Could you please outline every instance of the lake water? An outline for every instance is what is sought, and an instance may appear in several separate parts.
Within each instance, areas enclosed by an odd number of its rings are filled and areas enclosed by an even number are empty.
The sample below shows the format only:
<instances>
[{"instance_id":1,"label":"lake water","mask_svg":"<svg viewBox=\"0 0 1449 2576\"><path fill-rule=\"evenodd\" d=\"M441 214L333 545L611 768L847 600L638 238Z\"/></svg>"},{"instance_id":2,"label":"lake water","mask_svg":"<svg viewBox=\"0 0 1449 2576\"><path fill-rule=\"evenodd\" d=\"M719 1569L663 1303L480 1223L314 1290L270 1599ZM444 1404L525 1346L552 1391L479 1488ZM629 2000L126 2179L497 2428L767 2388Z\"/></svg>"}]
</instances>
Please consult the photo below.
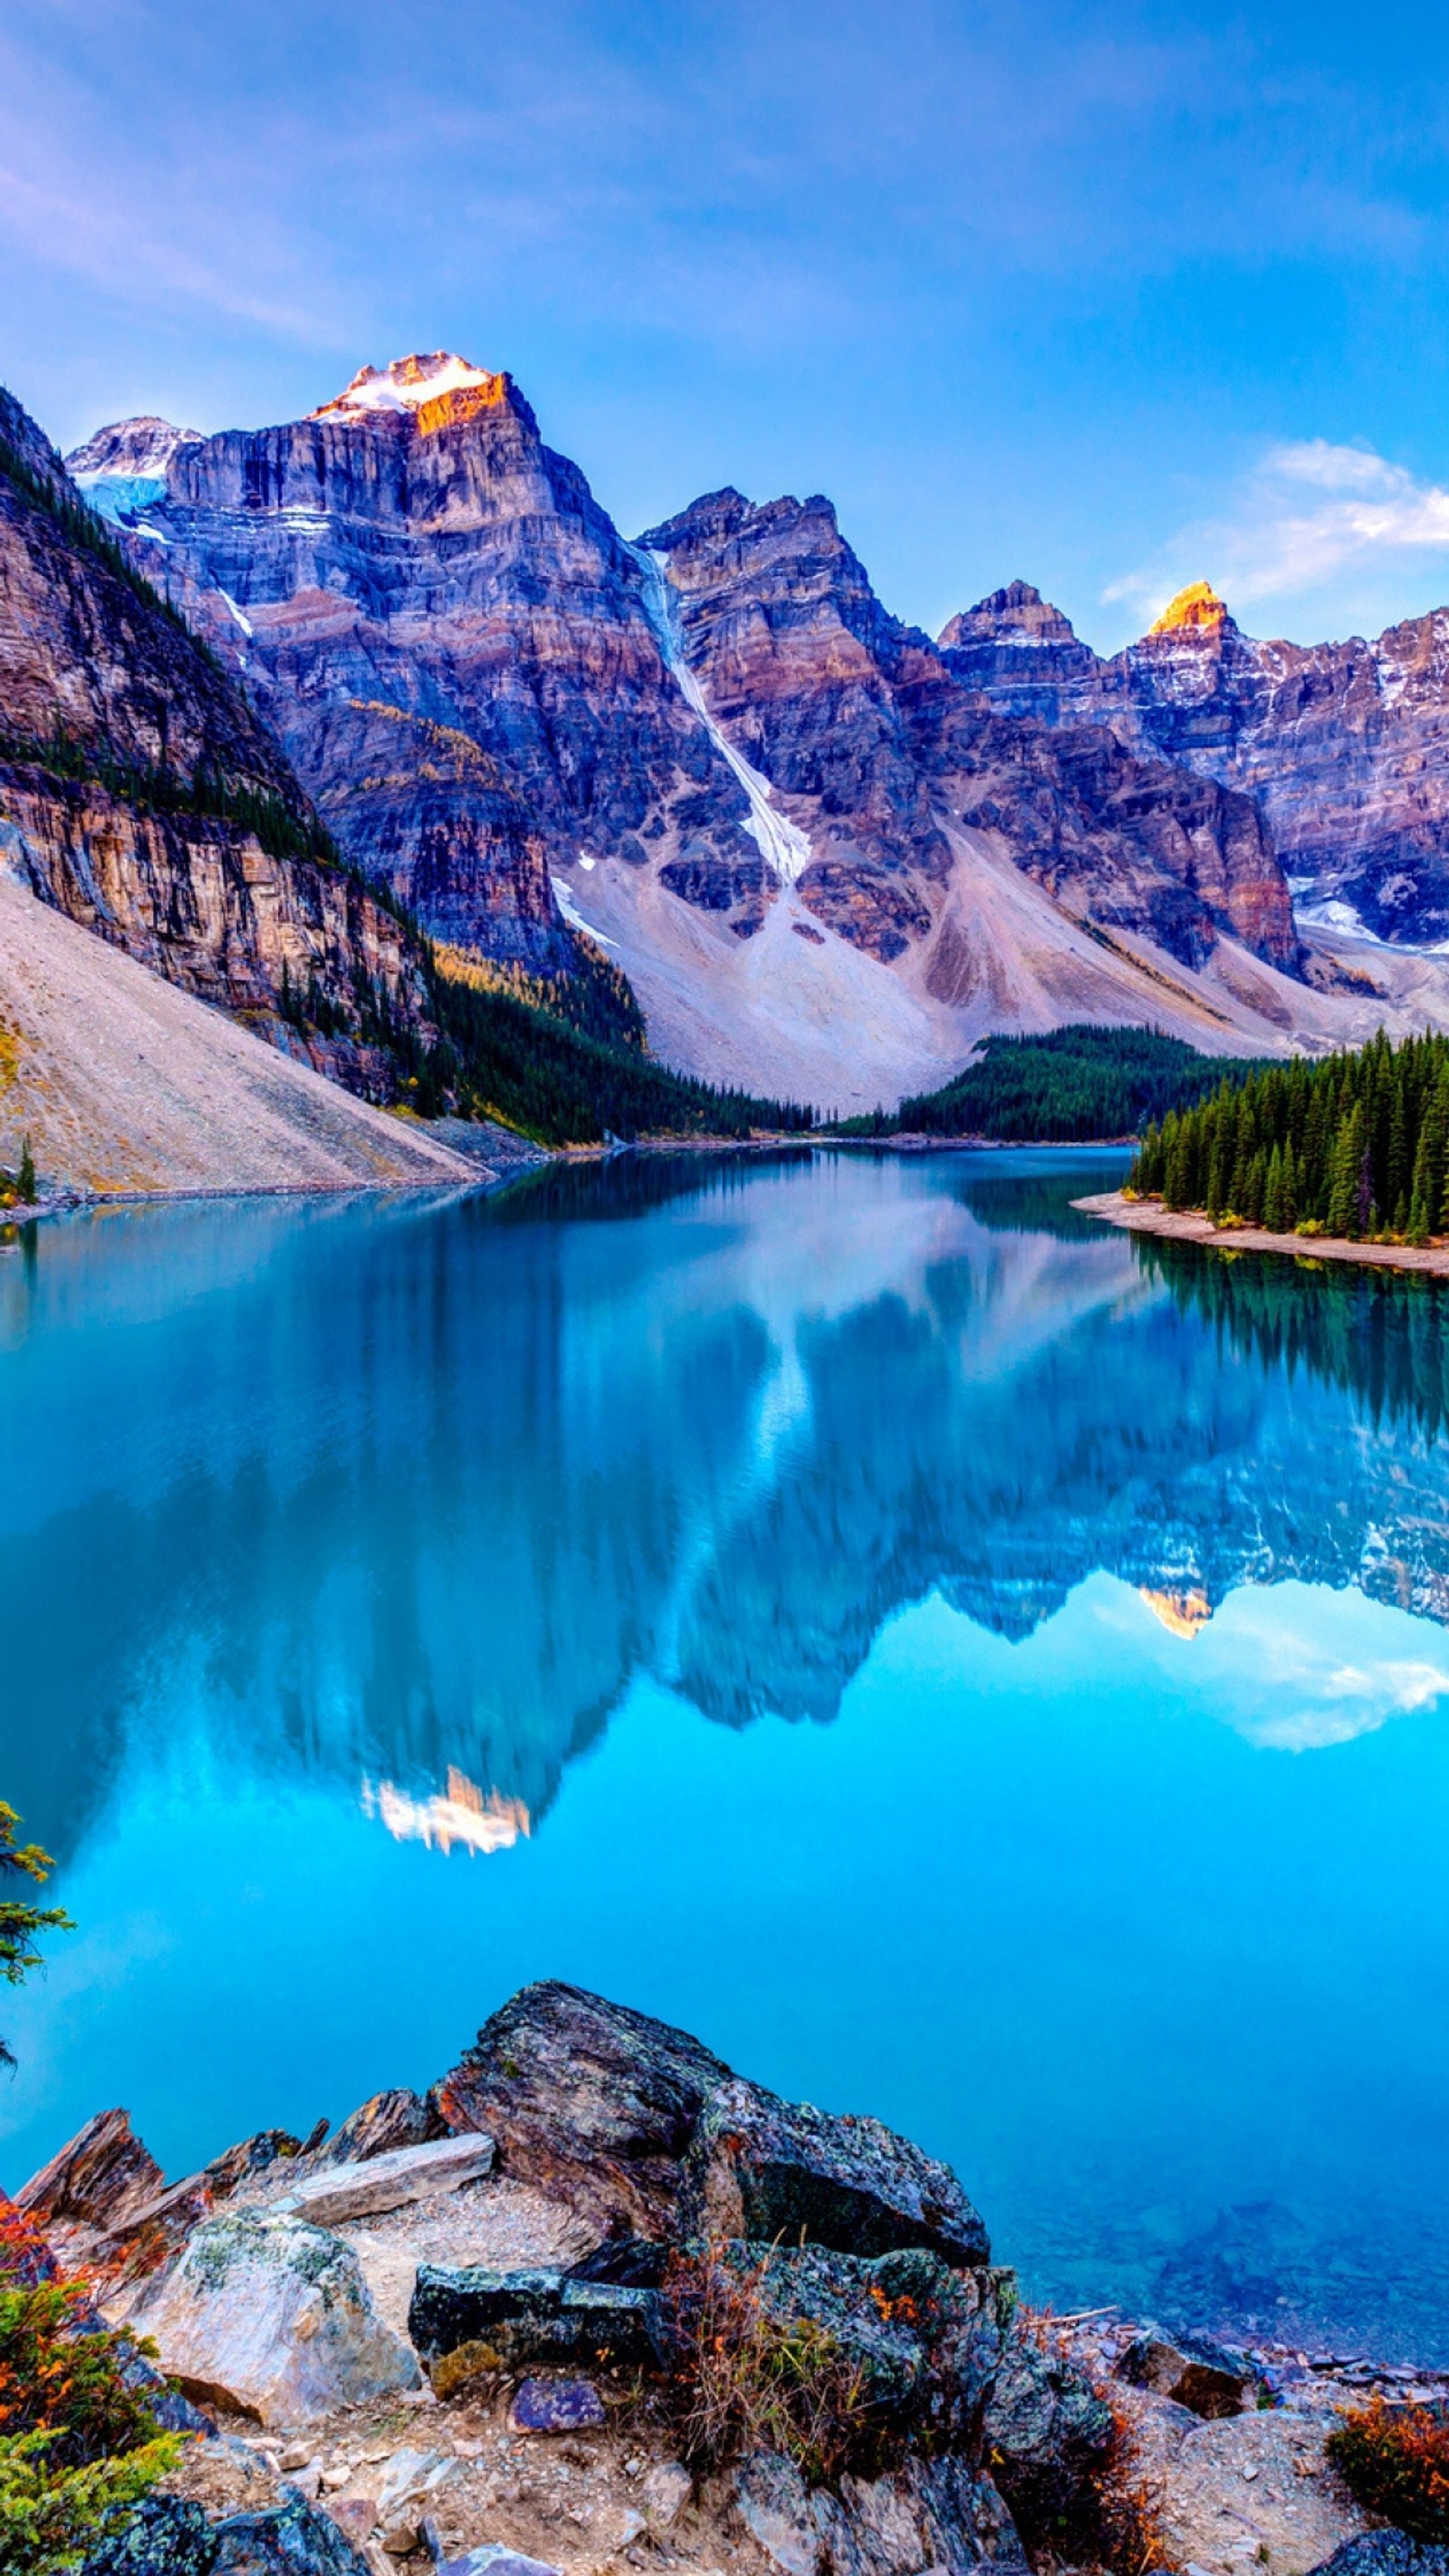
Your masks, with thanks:
<instances>
[{"instance_id":1,"label":"lake water","mask_svg":"<svg viewBox=\"0 0 1449 2576\"><path fill-rule=\"evenodd\" d=\"M113 1212L43 1227L0 1261L0 1789L60 1861L56 1890L78 1926L0 2012L19 2070L0 2084L0 2178L13 2187L96 2108L122 2102L173 2175L258 2126L340 2118L375 2088L436 2078L500 1999L531 1977L562 1976L686 2025L747 2073L828 2107L875 2111L953 2162L1033 2293L1449 2361L1449 2045L1449 1461L1444 1293L1435 1286L1145 1245L1073 1214L1071 1197L1114 1181L1120 1157L945 1154L917 1160L804 1153L778 1162L639 1159L551 1175L500 1200L264 1202Z\"/></svg>"}]
</instances>

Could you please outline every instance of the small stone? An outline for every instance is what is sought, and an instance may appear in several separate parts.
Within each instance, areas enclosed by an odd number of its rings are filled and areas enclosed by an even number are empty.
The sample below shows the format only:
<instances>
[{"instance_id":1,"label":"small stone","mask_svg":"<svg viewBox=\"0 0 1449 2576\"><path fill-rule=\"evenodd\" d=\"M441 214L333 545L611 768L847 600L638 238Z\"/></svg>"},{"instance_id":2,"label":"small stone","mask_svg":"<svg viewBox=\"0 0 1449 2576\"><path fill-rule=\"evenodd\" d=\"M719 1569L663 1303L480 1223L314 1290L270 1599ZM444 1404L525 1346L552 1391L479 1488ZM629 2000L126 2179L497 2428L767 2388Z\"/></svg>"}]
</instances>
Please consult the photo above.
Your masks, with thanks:
<instances>
[{"instance_id":1,"label":"small stone","mask_svg":"<svg viewBox=\"0 0 1449 2576\"><path fill-rule=\"evenodd\" d=\"M312 2461L289 2480L289 2489L309 2505L316 2503L320 2491L321 2475L318 2465Z\"/></svg>"},{"instance_id":2,"label":"small stone","mask_svg":"<svg viewBox=\"0 0 1449 2576\"><path fill-rule=\"evenodd\" d=\"M682 2463L672 2461L660 2464L651 2470L643 2485L642 2502L651 2528L657 2531L669 2530L692 2495L692 2479Z\"/></svg>"},{"instance_id":3,"label":"small stone","mask_svg":"<svg viewBox=\"0 0 1449 2576\"><path fill-rule=\"evenodd\" d=\"M409 2555L418 2544L419 2530L417 2521L404 2519L391 2524L380 2533L380 2545L390 2556L403 2557Z\"/></svg>"},{"instance_id":4,"label":"small stone","mask_svg":"<svg viewBox=\"0 0 1449 2576\"><path fill-rule=\"evenodd\" d=\"M321 2471L320 2483L324 2490L333 2490L345 2485L352 2474L352 2466L350 2462L342 2461L330 2464Z\"/></svg>"},{"instance_id":5,"label":"small stone","mask_svg":"<svg viewBox=\"0 0 1449 2576\"><path fill-rule=\"evenodd\" d=\"M280 2466L283 2471L292 2471L304 2469L308 2466L313 2456L312 2451L306 2443L294 2442L283 2449L280 2455Z\"/></svg>"},{"instance_id":6,"label":"small stone","mask_svg":"<svg viewBox=\"0 0 1449 2576\"><path fill-rule=\"evenodd\" d=\"M517 2431L551 2434L568 2432L605 2423L606 2409L595 2385L586 2379L549 2381L530 2378L520 2384L510 2410L510 2422Z\"/></svg>"},{"instance_id":7,"label":"small stone","mask_svg":"<svg viewBox=\"0 0 1449 2576\"><path fill-rule=\"evenodd\" d=\"M644 2533L646 2526L645 2517L638 2509L631 2507L626 2510L618 2538L615 2544L616 2549L625 2550Z\"/></svg>"},{"instance_id":8,"label":"small stone","mask_svg":"<svg viewBox=\"0 0 1449 2576\"><path fill-rule=\"evenodd\" d=\"M377 2511L375 2499L368 2497L340 2498L328 2508L331 2517L348 2540L359 2546L368 2539L376 2523Z\"/></svg>"}]
</instances>

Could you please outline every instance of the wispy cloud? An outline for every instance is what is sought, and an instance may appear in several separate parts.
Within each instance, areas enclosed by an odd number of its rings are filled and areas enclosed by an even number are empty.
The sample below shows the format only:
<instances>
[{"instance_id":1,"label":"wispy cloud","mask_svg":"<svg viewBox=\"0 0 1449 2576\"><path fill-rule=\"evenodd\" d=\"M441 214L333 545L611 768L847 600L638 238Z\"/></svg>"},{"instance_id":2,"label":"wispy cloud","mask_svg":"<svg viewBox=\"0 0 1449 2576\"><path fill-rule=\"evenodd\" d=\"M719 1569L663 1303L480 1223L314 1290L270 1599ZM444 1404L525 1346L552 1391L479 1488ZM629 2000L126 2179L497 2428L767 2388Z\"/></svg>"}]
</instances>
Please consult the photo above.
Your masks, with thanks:
<instances>
[{"instance_id":1,"label":"wispy cloud","mask_svg":"<svg viewBox=\"0 0 1449 2576\"><path fill-rule=\"evenodd\" d=\"M1149 619L1189 579L1208 577L1233 607L1308 597L1345 575L1378 572L1409 557L1449 554L1449 487L1417 478L1408 470L1368 448L1312 439L1272 445L1221 516L1189 524L1176 534L1151 563L1122 577L1103 593L1106 601L1131 605Z\"/></svg>"}]
</instances>

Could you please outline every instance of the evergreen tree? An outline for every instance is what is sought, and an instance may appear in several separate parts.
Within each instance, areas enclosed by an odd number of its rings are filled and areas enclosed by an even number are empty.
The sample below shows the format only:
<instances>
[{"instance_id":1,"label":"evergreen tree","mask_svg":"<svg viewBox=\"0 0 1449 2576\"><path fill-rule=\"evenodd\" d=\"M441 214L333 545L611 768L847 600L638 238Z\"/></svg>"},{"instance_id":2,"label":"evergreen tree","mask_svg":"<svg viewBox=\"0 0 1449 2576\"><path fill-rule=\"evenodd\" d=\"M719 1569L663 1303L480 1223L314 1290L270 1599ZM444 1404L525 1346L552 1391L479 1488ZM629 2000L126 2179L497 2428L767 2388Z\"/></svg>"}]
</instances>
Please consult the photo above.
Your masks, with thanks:
<instances>
[{"instance_id":1,"label":"evergreen tree","mask_svg":"<svg viewBox=\"0 0 1449 2576\"><path fill-rule=\"evenodd\" d=\"M1275 1143L1269 1160L1262 1209L1262 1222L1268 1230L1277 1233L1286 1232L1288 1225L1285 1209L1284 1171L1282 1150Z\"/></svg>"},{"instance_id":2,"label":"evergreen tree","mask_svg":"<svg viewBox=\"0 0 1449 2576\"><path fill-rule=\"evenodd\" d=\"M1333 1237L1346 1239L1357 1235L1360 1230L1358 1208L1360 1176L1365 1144L1365 1120L1361 1103L1356 1103L1340 1120L1334 1139L1329 1172L1327 1231Z\"/></svg>"},{"instance_id":3,"label":"evergreen tree","mask_svg":"<svg viewBox=\"0 0 1449 2576\"><path fill-rule=\"evenodd\" d=\"M23 1138L22 1152L17 1181L18 1196L24 1204L34 1205L37 1194L37 1178L29 1134Z\"/></svg>"}]
</instances>

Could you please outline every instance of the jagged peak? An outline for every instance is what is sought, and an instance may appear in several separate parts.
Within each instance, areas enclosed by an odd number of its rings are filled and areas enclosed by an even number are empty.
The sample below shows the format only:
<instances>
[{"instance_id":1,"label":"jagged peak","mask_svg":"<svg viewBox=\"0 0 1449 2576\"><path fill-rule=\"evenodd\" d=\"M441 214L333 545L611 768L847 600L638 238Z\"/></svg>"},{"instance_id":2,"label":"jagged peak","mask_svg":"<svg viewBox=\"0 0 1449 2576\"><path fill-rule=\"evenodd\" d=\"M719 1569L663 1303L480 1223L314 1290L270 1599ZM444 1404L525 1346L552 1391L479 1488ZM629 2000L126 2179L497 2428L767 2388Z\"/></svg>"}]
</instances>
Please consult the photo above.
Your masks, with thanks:
<instances>
[{"instance_id":1,"label":"jagged peak","mask_svg":"<svg viewBox=\"0 0 1449 2576\"><path fill-rule=\"evenodd\" d=\"M1199 580L1179 591L1148 631L1151 636L1188 632L1219 633L1233 622L1225 603L1208 582Z\"/></svg>"},{"instance_id":2,"label":"jagged peak","mask_svg":"<svg viewBox=\"0 0 1449 2576\"><path fill-rule=\"evenodd\" d=\"M512 387L508 373L482 370L453 352L414 353L391 361L386 368L362 366L341 394L307 415L313 420L362 421L379 414L411 416L424 429L506 402ZM428 417L437 410L436 422Z\"/></svg>"},{"instance_id":3,"label":"jagged peak","mask_svg":"<svg viewBox=\"0 0 1449 2576\"><path fill-rule=\"evenodd\" d=\"M65 458L72 477L83 484L94 477L164 477L172 458L181 447L202 442L203 432L178 426L157 415L139 415L105 425Z\"/></svg>"},{"instance_id":4,"label":"jagged peak","mask_svg":"<svg viewBox=\"0 0 1449 2576\"><path fill-rule=\"evenodd\" d=\"M1077 642L1071 622L1029 582L1016 579L982 598L972 608L953 617L942 630L937 642L944 651L1006 635L1026 638L1034 641Z\"/></svg>"}]
</instances>

